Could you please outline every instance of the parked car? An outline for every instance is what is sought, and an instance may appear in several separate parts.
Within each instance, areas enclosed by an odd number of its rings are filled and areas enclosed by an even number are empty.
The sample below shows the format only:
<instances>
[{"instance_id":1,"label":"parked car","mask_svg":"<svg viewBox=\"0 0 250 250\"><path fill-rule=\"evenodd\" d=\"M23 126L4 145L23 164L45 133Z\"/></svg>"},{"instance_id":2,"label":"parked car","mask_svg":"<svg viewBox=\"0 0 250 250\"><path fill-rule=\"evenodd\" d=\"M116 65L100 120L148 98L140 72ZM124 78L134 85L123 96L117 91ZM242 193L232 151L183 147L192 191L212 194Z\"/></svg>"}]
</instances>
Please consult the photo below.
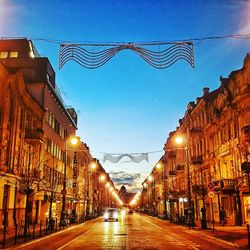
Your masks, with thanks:
<instances>
[{"instance_id":1,"label":"parked car","mask_svg":"<svg viewBox=\"0 0 250 250\"><path fill-rule=\"evenodd\" d=\"M110 208L106 209L106 210L104 214L104 219L105 223L107 221L113 220L114 221L118 221L118 210L115 208Z\"/></svg>"}]
</instances>

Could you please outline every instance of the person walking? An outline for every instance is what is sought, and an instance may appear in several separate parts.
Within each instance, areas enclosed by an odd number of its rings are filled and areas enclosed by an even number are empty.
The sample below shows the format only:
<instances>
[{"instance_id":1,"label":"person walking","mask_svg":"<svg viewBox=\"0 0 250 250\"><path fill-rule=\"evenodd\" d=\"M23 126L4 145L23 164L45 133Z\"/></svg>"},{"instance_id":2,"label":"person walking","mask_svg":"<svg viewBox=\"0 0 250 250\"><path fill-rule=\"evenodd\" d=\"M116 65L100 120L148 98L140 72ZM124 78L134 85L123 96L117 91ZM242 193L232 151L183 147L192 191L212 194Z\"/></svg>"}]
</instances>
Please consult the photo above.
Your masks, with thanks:
<instances>
[{"instance_id":1,"label":"person walking","mask_svg":"<svg viewBox=\"0 0 250 250\"><path fill-rule=\"evenodd\" d=\"M220 223L223 227L226 223L226 210L225 212L224 207L221 207L221 209L219 213L220 221Z\"/></svg>"}]
</instances>

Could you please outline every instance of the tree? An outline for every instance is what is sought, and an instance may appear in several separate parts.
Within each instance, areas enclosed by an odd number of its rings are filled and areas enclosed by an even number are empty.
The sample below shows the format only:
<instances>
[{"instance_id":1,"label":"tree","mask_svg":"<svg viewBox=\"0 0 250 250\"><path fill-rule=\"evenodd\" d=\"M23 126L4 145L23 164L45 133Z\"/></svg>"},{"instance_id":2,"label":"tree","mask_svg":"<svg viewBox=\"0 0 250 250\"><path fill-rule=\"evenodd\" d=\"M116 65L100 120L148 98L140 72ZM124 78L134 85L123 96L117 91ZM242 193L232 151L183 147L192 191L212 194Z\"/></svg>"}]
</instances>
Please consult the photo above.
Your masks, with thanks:
<instances>
[{"instance_id":1,"label":"tree","mask_svg":"<svg viewBox=\"0 0 250 250\"><path fill-rule=\"evenodd\" d=\"M61 172L57 171L58 166L55 166L55 159L54 157L49 161L48 162L49 164L44 166L45 173L47 173L48 174L44 175L44 179L46 180L44 188L44 191L46 191L50 193L48 200L49 202L49 227L53 228L54 224L54 222L52 218L52 206L53 202L57 200L58 196L59 198L61 194L60 190L61 191L63 183L63 175Z\"/></svg>"},{"instance_id":2,"label":"tree","mask_svg":"<svg viewBox=\"0 0 250 250\"><path fill-rule=\"evenodd\" d=\"M23 159L20 166L18 166L18 171L14 174L10 175L6 173L5 175L9 182L16 186L18 192L26 196L25 206L24 225L24 236L25 240L27 239L28 229L31 222L31 216L33 200L34 195L40 192L51 190L54 183L53 181L51 185L51 179L55 178L50 175L54 173L53 172L49 166L49 162L54 158L48 153L41 154L41 147L37 145L27 144L24 151Z\"/></svg>"}]
</instances>

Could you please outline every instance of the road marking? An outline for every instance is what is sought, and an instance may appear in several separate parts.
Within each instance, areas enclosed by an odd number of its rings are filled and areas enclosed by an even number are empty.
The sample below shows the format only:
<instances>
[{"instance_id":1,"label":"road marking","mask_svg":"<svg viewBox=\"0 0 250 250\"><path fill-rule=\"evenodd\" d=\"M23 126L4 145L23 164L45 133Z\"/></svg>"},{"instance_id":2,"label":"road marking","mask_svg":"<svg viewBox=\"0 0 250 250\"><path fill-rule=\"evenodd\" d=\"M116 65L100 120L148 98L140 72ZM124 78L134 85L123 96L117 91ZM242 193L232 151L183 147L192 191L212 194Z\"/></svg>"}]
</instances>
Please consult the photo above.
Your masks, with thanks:
<instances>
[{"instance_id":1,"label":"road marking","mask_svg":"<svg viewBox=\"0 0 250 250\"><path fill-rule=\"evenodd\" d=\"M237 244L230 242L227 241L216 237L212 236L199 232L200 235L201 234L205 237L210 239L218 241L222 243L227 244L231 246L234 246L234 248ZM197 231L193 231L196 233L199 233Z\"/></svg>"},{"instance_id":2,"label":"road marking","mask_svg":"<svg viewBox=\"0 0 250 250\"><path fill-rule=\"evenodd\" d=\"M61 233L64 232L65 232L78 226L80 225L77 225L72 227L62 230L64 231L59 231L57 232L44 237L42 237L38 239L34 240L22 245L12 249L19 249L29 245L40 241L51 237Z\"/></svg>"},{"instance_id":3,"label":"road marking","mask_svg":"<svg viewBox=\"0 0 250 250\"><path fill-rule=\"evenodd\" d=\"M144 220L150 224L154 225L154 226L159 228L162 229L164 228L162 227L157 225L151 222L144 218L142 219Z\"/></svg>"},{"instance_id":4,"label":"road marking","mask_svg":"<svg viewBox=\"0 0 250 250\"><path fill-rule=\"evenodd\" d=\"M59 248L57 248L57 250L61 250L62 249L76 240L77 240L86 234L91 231L95 228L95 226L93 227L79 236L76 238L75 238L69 242Z\"/></svg>"},{"instance_id":5,"label":"road marking","mask_svg":"<svg viewBox=\"0 0 250 250\"><path fill-rule=\"evenodd\" d=\"M199 245L194 242L187 240L189 241L185 241L185 239L183 240L184 239L179 239L173 236L173 234L168 232L168 233L171 237L171 234L173 238L177 240L175 241L179 241L180 244L180 242L182 243L188 247L189 248L196 249L194 250L199 250L199 248L198 248L193 245L189 245L190 243L194 244L199 247L201 246ZM161 229L167 229L165 228L164 228L155 224L148 220L144 218L141 218L150 224ZM182 236L181 238L183 238Z\"/></svg>"},{"instance_id":6,"label":"road marking","mask_svg":"<svg viewBox=\"0 0 250 250\"><path fill-rule=\"evenodd\" d=\"M79 225L80 224L73 226L66 229L64 229L55 233L51 234L47 236L42 237L38 239L30 241L30 242L23 244L22 245L15 248L9 248L12 249L19 249L32 244L46 239L61 233L66 232L75 228L75 227L84 226L87 224L81 224ZM99 219L97 218L93 220L92 221ZM8 248L6 248L6 250L10 249Z\"/></svg>"}]
</instances>

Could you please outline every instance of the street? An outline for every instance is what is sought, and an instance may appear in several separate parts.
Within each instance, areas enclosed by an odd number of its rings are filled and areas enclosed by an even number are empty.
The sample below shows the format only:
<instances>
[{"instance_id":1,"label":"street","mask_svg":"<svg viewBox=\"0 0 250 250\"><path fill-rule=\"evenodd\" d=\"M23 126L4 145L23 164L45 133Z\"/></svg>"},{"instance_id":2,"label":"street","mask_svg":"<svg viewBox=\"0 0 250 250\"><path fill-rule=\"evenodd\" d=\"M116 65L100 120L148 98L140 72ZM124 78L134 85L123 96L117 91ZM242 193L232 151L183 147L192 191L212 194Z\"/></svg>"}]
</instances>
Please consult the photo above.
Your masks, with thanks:
<instances>
[{"instance_id":1,"label":"street","mask_svg":"<svg viewBox=\"0 0 250 250\"><path fill-rule=\"evenodd\" d=\"M45 250L55 249L59 250L64 249L215 249L236 249L233 243L222 240L209 235L206 231L194 230L190 228L173 224L168 221L164 221L156 218L136 213L133 214L119 215L119 222L104 222L101 217L67 229L48 236L47 237L38 239L16 247L11 249L47 249Z\"/></svg>"}]
</instances>

